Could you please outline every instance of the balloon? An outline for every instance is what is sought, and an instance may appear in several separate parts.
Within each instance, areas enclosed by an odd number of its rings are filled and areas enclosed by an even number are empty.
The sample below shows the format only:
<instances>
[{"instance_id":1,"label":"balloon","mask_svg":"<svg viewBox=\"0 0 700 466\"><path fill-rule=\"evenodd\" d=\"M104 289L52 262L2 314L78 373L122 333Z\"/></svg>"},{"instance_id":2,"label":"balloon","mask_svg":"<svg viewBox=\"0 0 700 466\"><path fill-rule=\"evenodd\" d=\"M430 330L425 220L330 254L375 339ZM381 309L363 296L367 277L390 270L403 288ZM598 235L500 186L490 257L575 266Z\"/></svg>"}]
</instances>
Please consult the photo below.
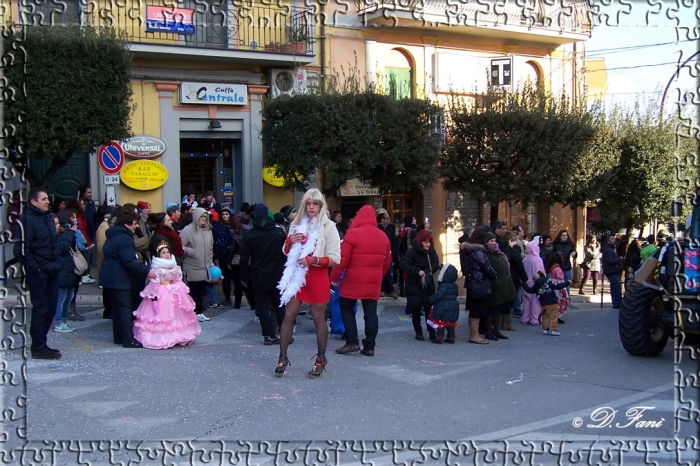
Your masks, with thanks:
<instances>
[{"instance_id":1,"label":"balloon","mask_svg":"<svg viewBox=\"0 0 700 466\"><path fill-rule=\"evenodd\" d=\"M222 277L222 272L220 268L215 266L211 266L209 269L209 273L211 281L212 280L218 280Z\"/></svg>"}]
</instances>

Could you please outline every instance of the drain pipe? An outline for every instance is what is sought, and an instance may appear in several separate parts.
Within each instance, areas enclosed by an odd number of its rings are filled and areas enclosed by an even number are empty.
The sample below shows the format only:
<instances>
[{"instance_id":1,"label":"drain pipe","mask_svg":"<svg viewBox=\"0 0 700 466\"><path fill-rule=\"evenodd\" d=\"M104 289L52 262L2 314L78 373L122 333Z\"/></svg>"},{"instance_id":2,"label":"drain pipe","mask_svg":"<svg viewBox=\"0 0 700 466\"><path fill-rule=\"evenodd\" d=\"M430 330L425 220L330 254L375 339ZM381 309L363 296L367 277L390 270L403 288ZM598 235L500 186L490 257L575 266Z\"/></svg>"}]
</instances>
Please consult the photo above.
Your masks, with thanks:
<instances>
[{"instance_id":1,"label":"drain pipe","mask_svg":"<svg viewBox=\"0 0 700 466\"><path fill-rule=\"evenodd\" d=\"M320 43L321 79L321 94L325 94L325 90L326 86L325 53L326 40L325 33L325 2L321 0L320 5L321 10L320 11L321 26L320 33Z\"/></svg>"}]
</instances>

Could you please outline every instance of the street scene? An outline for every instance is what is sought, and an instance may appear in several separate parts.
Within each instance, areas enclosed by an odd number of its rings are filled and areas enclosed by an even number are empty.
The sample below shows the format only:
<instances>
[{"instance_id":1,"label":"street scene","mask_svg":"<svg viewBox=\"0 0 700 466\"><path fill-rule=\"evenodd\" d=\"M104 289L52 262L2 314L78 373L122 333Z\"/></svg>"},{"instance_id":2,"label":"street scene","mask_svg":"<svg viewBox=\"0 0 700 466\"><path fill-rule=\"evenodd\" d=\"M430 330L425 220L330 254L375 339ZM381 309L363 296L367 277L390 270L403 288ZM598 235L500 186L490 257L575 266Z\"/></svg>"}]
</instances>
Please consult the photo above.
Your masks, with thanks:
<instances>
[{"instance_id":1,"label":"street scene","mask_svg":"<svg viewBox=\"0 0 700 466\"><path fill-rule=\"evenodd\" d=\"M490 1L263 1L201 0L130 2L0 2L3 33L0 168L0 274L2 413L0 463L14 465L363 464L700 464L700 346L700 200L697 5L692 2Z\"/></svg>"}]
</instances>

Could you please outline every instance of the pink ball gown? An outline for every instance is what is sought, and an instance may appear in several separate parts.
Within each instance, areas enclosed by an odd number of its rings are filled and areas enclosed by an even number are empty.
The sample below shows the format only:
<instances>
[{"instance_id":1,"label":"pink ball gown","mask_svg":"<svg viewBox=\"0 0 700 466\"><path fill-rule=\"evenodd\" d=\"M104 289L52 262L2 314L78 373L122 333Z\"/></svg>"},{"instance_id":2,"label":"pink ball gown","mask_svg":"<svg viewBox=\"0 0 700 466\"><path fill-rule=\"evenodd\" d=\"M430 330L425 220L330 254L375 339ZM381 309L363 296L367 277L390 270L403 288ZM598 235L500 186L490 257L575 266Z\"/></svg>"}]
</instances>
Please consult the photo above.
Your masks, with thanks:
<instances>
[{"instance_id":1,"label":"pink ball gown","mask_svg":"<svg viewBox=\"0 0 700 466\"><path fill-rule=\"evenodd\" d=\"M136 319L133 325L134 336L145 348L154 349L165 349L177 345L189 345L201 331L197 317L194 312L195 304L189 294L189 289L182 281L182 273L174 258L170 261L158 258L154 258L152 266L152 270L158 275L156 279L149 279L149 283L140 294L144 299L134 313Z\"/></svg>"}]
</instances>

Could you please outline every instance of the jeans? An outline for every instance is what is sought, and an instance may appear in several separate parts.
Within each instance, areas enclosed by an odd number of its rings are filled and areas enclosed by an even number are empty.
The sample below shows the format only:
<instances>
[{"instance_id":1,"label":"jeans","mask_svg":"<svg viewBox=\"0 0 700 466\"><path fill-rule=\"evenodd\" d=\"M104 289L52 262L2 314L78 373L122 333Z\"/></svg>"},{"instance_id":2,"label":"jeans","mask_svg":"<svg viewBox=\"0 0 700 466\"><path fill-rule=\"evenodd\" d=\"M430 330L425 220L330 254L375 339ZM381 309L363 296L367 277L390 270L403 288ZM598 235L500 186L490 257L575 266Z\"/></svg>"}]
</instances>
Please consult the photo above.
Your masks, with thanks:
<instances>
[{"instance_id":1,"label":"jeans","mask_svg":"<svg viewBox=\"0 0 700 466\"><path fill-rule=\"evenodd\" d=\"M375 342L378 331L377 300L366 299L362 299L365 327L365 337L362 342L364 348L372 350L375 348ZM355 299L343 298L341 295L340 302L340 309L345 329L346 341L346 345L359 345L359 339L358 335L357 324L353 310L357 300Z\"/></svg>"},{"instance_id":2,"label":"jeans","mask_svg":"<svg viewBox=\"0 0 700 466\"><path fill-rule=\"evenodd\" d=\"M277 320L277 331L281 328L282 323L285 316L285 308L280 307L280 297L278 289L268 290L260 290L254 289L253 292L255 296L256 308L256 314L260 321L261 328L263 337L276 338L276 330L269 312L274 312Z\"/></svg>"},{"instance_id":3,"label":"jeans","mask_svg":"<svg viewBox=\"0 0 700 466\"><path fill-rule=\"evenodd\" d=\"M40 352L48 350L47 341L47 335L52 323L55 313L58 297L58 276L49 277L46 273L39 271L26 272L26 283L29 288L32 307L30 333L32 341L30 350Z\"/></svg>"},{"instance_id":4,"label":"jeans","mask_svg":"<svg viewBox=\"0 0 700 466\"><path fill-rule=\"evenodd\" d=\"M565 279L566 280L567 280L570 282L572 278L572 270L565 270L567 271L563 271ZM566 288L567 292L567 296L569 297L571 296L570 291L570 286L569 286Z\"/></svg>"},{"instance_id":5,"label":"jeans","mask_svg":"<svg viewBox=\"0 0 700 466\"><path fill-rule=\"evenodd\" d=\"M513 303L513 315L518 317L522 317L523 313L522 300L522 291L523 293L522 287L518 287L517 289L517 293L516 298Z\"/></svg>"},{"instance_id":6,"label":"jeans","mask_svg":"<svg viewBox=\"0 0 700 466\"><path fill-rule=\"evenodd\" d=\"M605 277L608 278L610 285L610 292L612 303L612 308L619 308L621 303L622 296L622 292L621 283L619 275L615 274L605 274Z\"/></svg>"},{"instance_id":7,"label":"jeans","mask_svg":"<svg viewBox=\"0 0 700 466\"><path fill-rule=\"evenodd\" d=\"M210 304L218 304L218 297L217 292L214 286L207 283L206 288L206 297Z\"/></svg>"},{"instance_id":8,"label":"jeans","mask_svg":"<svg viewBox=\"0 0 700 466\"><path fill-rule=\"evenodd\" d=\"M66 321L68 316L70 306L73 296L74 291L73 288L59 288L58 293L57 304L54 317L56 326Z\"/></svg>"}]
</instances>

